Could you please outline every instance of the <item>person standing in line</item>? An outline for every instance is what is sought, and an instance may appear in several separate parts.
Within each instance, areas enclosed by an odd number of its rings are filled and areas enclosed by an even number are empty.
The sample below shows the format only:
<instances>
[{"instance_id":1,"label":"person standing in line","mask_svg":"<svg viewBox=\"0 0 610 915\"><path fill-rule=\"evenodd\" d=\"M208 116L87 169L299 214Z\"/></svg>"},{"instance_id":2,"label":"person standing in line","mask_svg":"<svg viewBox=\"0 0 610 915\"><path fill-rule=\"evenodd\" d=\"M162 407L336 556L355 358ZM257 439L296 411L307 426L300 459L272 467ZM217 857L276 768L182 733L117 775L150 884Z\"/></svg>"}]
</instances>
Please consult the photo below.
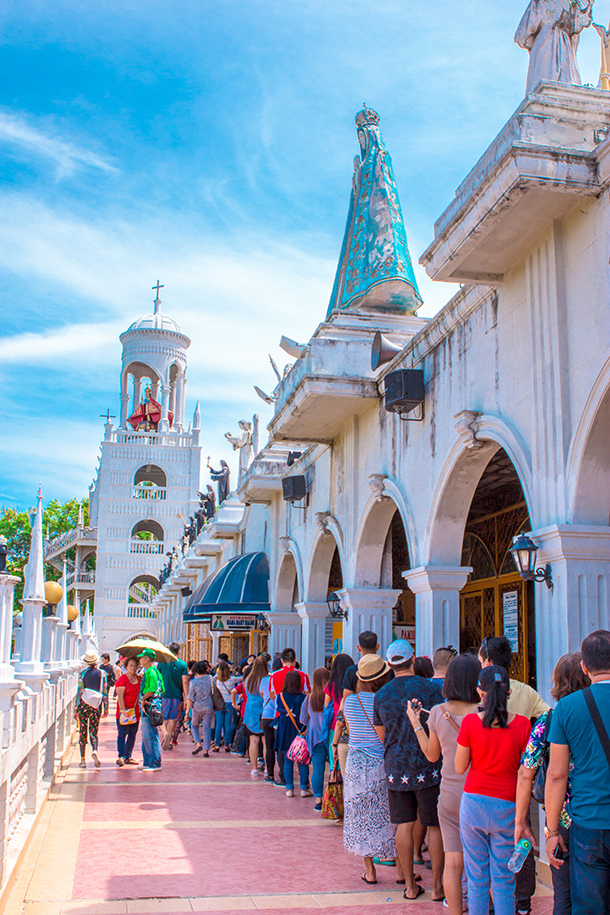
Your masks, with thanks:
<instances>
[{"instance_id":1,"label":"person standing in line","mask_svg":"<svg viewBox=\"0 0 610 915\"><path fill-rule=\"evenodd\" d=\"M428 760L435 763L442 757L442 764L438 815L445 857L443 881L448 907L451 915L463 915L464 910L462 881L463 871L463 850L459 830L459 808L466 778L465 774L458 774L455 769L455 760L458 733L465 716L477 712L480 702L477 687L481 668L477 658L472 655L460 655L452 661L446 670L443 687L443 704L432 707L428 721L429 735L421 725L421 709L417 700L408 703L408 716L418 738L420 747Z\"/></svg>"},{"instance_id":2,"label":"person standing in line","mask_svg":"<svg viewBox=\"0 0 610 915\"><path fill-rule=\"evenodd\" d=\"M358 677L357 692L349 694L344 701L343 713L350 732L350 750L344 775L344 845L347 851L364 858L365 871L361 878L366 884L375 885L377 881L374 859L389 860L397 858L394 826L391 821L387 786L383 761L384 747L373 724L375 694L389 681L390 667L380 656L367 654L358 662ZM404 883L400 868L397 872L397 883ZM337 747L332 746L337 760Z\"/></svg>"},{"instance_id":3,"label":"person standing in line","mask_svg":"<svg viewBox=\"0 0 610 915\"><path fill-rule=\"evenodd\" d=\"M95 650L89 648L83 657L86 667L80 672L77 693L75 699L75 719L79 724L80 768L86 768L86 745L89 740L92 750L92 758L96 768L101 768L101 762L98 755L98 732L101 717L108 717L108 686L105 672L98 667L99 656Z\"/></svg>"},{"instance_id":4,"label":"person standing in line","mask_svg":"<svg viewBox=\"0 0 610 915\"><path fill-rule=\"evenodd\" d=\"M139 699L141 679L137 674L138 662L136 658L129 658L126 663L126 673L120 676L116 682L115 688L117 699L116 719L117 727L117 766L132 765L139 765L132 755L139 726L140 716Z\"/></svg>"},{"instance_id":5,"label":"person standing in line","mask_svg":"<svg viewBox=\"0 0 610 915\"><path fill-rule=\"evenodd\" d=\"M534 780L539 769L549 754L548 738L553 711L549 711L541 716L533 727L527 747L521 762L518 781L516 803L515 845L524 837L529 839L534 846L536 842L529 824L529 811ZM565 846L564 863L561 868L550 868L554 894L553 915L571 915L572 911L569 868L569 832L571 820L567 808L571 794L569 782L566 797L560 816L559 831ZM590 686L590 680L581 667L582 655L579 651L561 656L555 667L553 677L554 683L551 694L556 701Z\"/></svg>"},{"instance_id":6,"label":"person standing in line","mask_svg":"<svg viewBox=\"0 0 610 915\"><path fill-rule=\"evenodd\" d=\"M306 693L310 692L311 687L308 675L303 671L297 670L296 663L296 654L293 648L285 648L281 654L281 667L271 675L270 688L270 698L277 698L283 689L285 678L290 671L296 671L300 679L301 685L301 692Z\"/></svg>"},{"instance_id":7,"label":"person standing in line","mask_svg":"<svg viewBox=\"0 0 610 915\"><path fill-rule=\"evenodd\" d=\"M261 773L258 766L259 752L259 745L263 740L263 758L264 756L264 740L261 719L264 701L260 688L261 682L268 673L268 662L260 655L254 661L250 672L244 684L247 697L244 719L244 723L247 729L249 758L251 766L251 777L259 777Z\"/></svg>"},{"instance_id":8,"label":"person standing in line","mask_svg":"<svg viewBox=\"0 0 610 915\"><path fill-rule=\"evenodd\" d=\"M444 679L448 668L453 659L458 656L458 651L452 645L436 649L432 660L434 671L433 679L438 680L442 691Z\"/></svg>"},{"instance_id":9,"label":"person standing in line","mask_svg":"<svg viewBox=\"0 0 610 915\"><path fill-rule=\"evenodd\" d=\"M192 708L191 721L191 733L196 746L191 755L196 756L203 751L204 757L208 758L211 744L212 724L214 713L212 685L212 680L208 672L208 664L203 661L197 661L193 668L194 677L190 682L187 699L187 714ZM203 726L203 745L202 747L201 728Z\"/></svg>"},{"instance_id":10,"label":"person standing in line","mask_svg":"<svg viewBox=\"0 0 610 915\"><path fill-rule=\"evenodd\" d=\"M224 738L225 753L231 753L231 746L235 732L237 720L231 697L231 691L239 681L238 677L232 676L228 662L220 661L217 666L215 676L215 683L225 703L225 710L217 711L215 718L214 752L219 753L221 740Z\"/></svg>"},{"instance_id":11,"label":"person standing in line","mask_svg":"<svg viewBox=\"0 0 610 915\"><path fill-rule=\"evenodd\" d=\"M357 650L362 657L369 655L377 655L380 647L377 634L369 629L359 634L358 639ZM356 692L358 683L357 674L357 663L353 663L346 670L343 683L343 697Z\"/></svg>"},{"instance_id":12,"label":"person standing in line","mask_svg":"<svg viewBox=\"0 0 610 915\"><path fill-rule=\"evenodd\" d=\"M265 750L265 782L279 786L285 785L283 772L284 758L277 753L276 746L274 721L277 715L277 698L271 698L270 691L270 675L268 674L262 679L259 689L264 702L261 717L261 726L263 731ZM277 782L275 778L275 770L276 756L279 771Z\"/></svg>"},{"instance_id":13,"label":"person standing in line","mask_svg":"<svg viewBox=\"0 0 610 915\"><path fill-rule=\"evenodd\" d=\"M189 672L186 662L179 658L168 662L159 662L158 669L164 681L163 703L164 733L163 750L170 750L177 743L178 733L176 729L176 722L180 718L182 709L186 703L189 686ZM174 655L179 655L181 648L180 643L173 642L169 645L169 649Z\"/></svg>"},{"instance_id":14,"label":"person standing in line","mask_svg":"<svg viewBox=\"0 0 610 915\"><path fill-rule=\"evenodd\" d=\"M417 885L413 868L414 826L419 814L422 825L428 829L428 845L432 865L433 887L432 901L444 901L442 877L444 863L442 842L437 812L440 778L440 766L429 762L421 751L417 736L407 716L408 701L416 699L427 710L442 702L442 693L436 681L416 676L413 669L414 650L408 641L400 639L391 643L385 656L396 677L375 694L373 723L384 746L384 759L391 820L396 826L396 842L398 855L406 883L404 894L405 899L417 899L425 890Z\"/></svg>"},{"instance_id":15,"label":"person standing in line","mask_svg":"<svg viewBox=\"0 0 610 915\"><path fill-rule=\"evenodd\" d=\"M142 746L143 766L142 771L154 771L161 770L161 743L159 733L159 727L151 724L147 711L147 704L151 702L161 705L161 699L164 688L164 680L155 665L156 652L152 649L146 648L137 656L141 661L144 672L140 688L141 706Z\"/></svg>"},{"instance_id":16,"label":"person standing in line","mask_svg":"<svg viewBox=\"0 0 610 915\"><path fill-rule=\"evenodd\" d=\"M110 655L104 652L101 656L101 660L100 669L106 673L108 687L109 692L115 684L120 674L120 670L117 676L117 668L111 664Z\"/></svg>"},{"instance_id":17,"label":"person standing in line","mask_svg":"<svg viewBox=\"0 0 610 915\"><path fill-rule=\"evenodd\" d=\"M526 717L532 725L543 714L549 711L549 706L535 690L526 683L510 678L510 690L508 702L508 713ZM536 867L533 847L516 877L516 915L528 915L531 911L531 901L536 889ZM509 672L513 653L511 644L505 636L484 638L479 651L479 657L482 667L497 665Z\"/></svg>"},{"instance_id":18,"label":"person standing in line","mask_svg":"<svg viewBox=\"0 0 610 915\"><path fill-rule=\"evenodd\" d=\"M493 665L480 670L478 689L484 711L467 715L463 720L457 740L458 745L455 758L455 771L459 776L469 769L460 803L459 822L468 887L468 905L470 915L488 915L490 884L492 891L496 915L515 915L515 878L507 866L513 850L515 824L517 776L521 758L529 740L530 724L529 719L508 712L509 678L506 668Z\"/></svg>"},{"instance_id":19,"label":"person standing in line","mask_svg":"<svg viewBox=\"0 0 610 915\"><path fill-rule=\"evenodd\" d=\"M343 699L343 687L346 671L353 666L353 659L349 655L341 653L334 658L331 666L329 679L327 684L324 689L326 696L325 705L333 704L332 717L328 738L328 749L330 761L330 766L331 772L334 767L334 758L332 754L332 746L337 718Z\"/></svg>"},{"instance_id":20,"label":"person standing in line","mask_svg":"<svg viewBox=\"0 0 610 915\"><path fill-rule=\"evenodd\" d=\"M328 723L325 724L325 695L324 690L330 675L327 667L321 667L314 671L312 679L313 684L312 690L305 699L300 712L300 723L307 727L306 736L307 746L311 755L312 769L312 786L315 803L314 809L319 812L322 808L325 769L328 758ZM330 716L326 714L327 722Z\"/></svg>"},{"instance_id":21,"label":"person standing in line","mask_svg":"<svg viewBox=\"0 0 610 915\"><path fill-rule=\"evenodd\" d=\"M415 675L428 679L433 679L434 675L434 668L431 659L427 656L420 656L415 658L413 667Z\"/></svg>"},{"instance_id":22,"label":"person standing in line","mask_svg":"<svg viewBox=\"0 0 610 915\"><path fill-rule=\"evenodd\" d=\"M277 748L284 756L284 774L287 797L294 798L294 762L288 758L287 753L293 741L301 729L298 723L301 709L305 696L302 690L302 681L299 670L294 669L288 671L284 678L283 688L277 699L278 716L277 723ZM309 765L298 763L301 797L311 797L314 793L308 788L309 776Z\"/></svg>"},{"instance_id":23,"label":"person standing in line","mask_svg":"<svg viewBox=\"0 0 610 915\"><path fill-rule=\"evenodd\" d=\"M568 866L557 855L559 845L565 851L565 843L560 833L560 819L570 774L570 756L573 761L569 810L572 821L570 829L570 877L573 915L607 915L610 911L610 630L596 630L582 641L582 670L591 679L591 687L561 698L553 713L549 737L551 748L545 791L547 851L550 866L563 869Z\"/></svg>"}]
</instances>

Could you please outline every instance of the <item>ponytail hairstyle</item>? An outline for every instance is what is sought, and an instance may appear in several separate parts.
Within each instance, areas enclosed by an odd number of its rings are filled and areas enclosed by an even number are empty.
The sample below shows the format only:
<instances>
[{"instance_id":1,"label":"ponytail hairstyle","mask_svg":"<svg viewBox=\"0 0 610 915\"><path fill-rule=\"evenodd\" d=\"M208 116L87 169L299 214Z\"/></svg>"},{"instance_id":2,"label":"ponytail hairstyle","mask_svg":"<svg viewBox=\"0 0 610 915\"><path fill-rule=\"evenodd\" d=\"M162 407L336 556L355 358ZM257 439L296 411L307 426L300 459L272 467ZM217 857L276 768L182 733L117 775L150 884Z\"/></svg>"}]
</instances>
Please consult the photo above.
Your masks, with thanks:
<instances>
[{"instance_id":1,"label":"ponytail hairstyle","mask_svg":"<svg viewBox=\"0 0 610 915\"><path fill-rule=\"evenodd\" d=\"M324 689L328 682L330 674L329 670L325 666L314 670L312 678L312 690L309 696L309 705L310 711L317 713L324 711L325 696Z\"/></svg>"},{"instance_id":2,"label":"ponytail hairstyle","mask_svg":"<svg viewBox=\"0 0 610 915\"><path fill-rule=\"evenodd\" d=\"M483 702L484 715L482 722L484 728L492 728L495 724L501 728L508 728L508 713L507 708L510 686L508 671L503 667L492 665L481 670L478 682L479 689L484 693Z\"/></svg>"}]
</instances>

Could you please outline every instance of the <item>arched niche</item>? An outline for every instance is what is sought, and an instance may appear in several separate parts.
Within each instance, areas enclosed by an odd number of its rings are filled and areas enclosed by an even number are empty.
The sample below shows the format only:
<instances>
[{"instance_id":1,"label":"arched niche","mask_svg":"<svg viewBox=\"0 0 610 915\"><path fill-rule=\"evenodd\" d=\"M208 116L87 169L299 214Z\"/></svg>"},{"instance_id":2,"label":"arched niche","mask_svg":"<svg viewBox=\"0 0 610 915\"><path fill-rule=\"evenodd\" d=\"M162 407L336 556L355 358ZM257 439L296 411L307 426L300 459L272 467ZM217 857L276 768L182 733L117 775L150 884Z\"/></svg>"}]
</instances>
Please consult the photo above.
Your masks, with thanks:
<instances>
[{"instance_id":1,"label":"arched niche","mask_svg":"<svg viewBox=\"0 0 610 915\"><path fill-rule=\"evenodd\" d=\"M290 552L284 552L281 562L276 583L274 609L278 611L286 613L295 611L295 605L299 602L300 596L300 592L297 568L294 555Z\"/></svg>"},{"instance_id":2,"label":"arched niche","mask_svg":"<svg viewBox=\"0 0 610 915\"><path fill-rule=\"evenodd\" d=\"M316 602L325 602L330 591L339 589L343 587L343 565L338 544L333 534L328 531L320 533L313 549L307 587L307 601Z\"/></svg>"},{"instance_id":3,"label":"arched niche","mask_svg":"<svg viewBox=\"0 0 610 915\"><path fill-rule=\"evenodd\" d=\"M607 444L610 427L610 359L595 382L583 411L570 448L568 463L569 521L574 524L606 526L610 523L610 449Z\"/></svg>"},{"instance_id":4,"label":"arched niche","mask_svg":"<svg viewBox=\"0 0 610 915\"><path fill-rule=\"evenodd\" d=\"M144 540L151 540L164 541L164 529L158 521L151 519L145 519L137 522L134 526L131 533L132 538L137 538ZM144 535L149 535L148 537Z\"/></svg>"},{"instance_id":5,"label":"arched niche","mask_svg":"<svg viewBox=\"0 0 610 915\"><path fill-rule=\"evenodd\" d=\"M134 486L145 485L153 487L167 488L167 477L165 471L157 465L153 464L147 464L139 467L134 476Z\"/></svg>"}]
</instances>

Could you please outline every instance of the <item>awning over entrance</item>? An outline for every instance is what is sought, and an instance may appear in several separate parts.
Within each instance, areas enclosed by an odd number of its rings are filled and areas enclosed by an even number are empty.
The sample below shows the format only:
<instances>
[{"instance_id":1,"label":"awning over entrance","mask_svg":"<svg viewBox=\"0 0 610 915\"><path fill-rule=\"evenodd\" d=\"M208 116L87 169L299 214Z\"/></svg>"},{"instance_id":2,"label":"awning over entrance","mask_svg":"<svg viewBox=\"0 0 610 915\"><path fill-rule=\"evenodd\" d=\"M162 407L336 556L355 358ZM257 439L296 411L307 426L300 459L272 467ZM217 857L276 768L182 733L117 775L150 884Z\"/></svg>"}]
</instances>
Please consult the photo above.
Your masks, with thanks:
<instances>
[{"instance_id":1,"label":"awning over entrance","mask_svg":"<svg viewBox=\"0 0 610 915\"><path fill-rule=\"evenodd\" d=\"M270 611L269 594L269 561L265 552L256 552L234 557L206 580L189 599L183 614L184 623L210 621L213 615L237 615L266 613Z\"/></svg>"}]
</instances>

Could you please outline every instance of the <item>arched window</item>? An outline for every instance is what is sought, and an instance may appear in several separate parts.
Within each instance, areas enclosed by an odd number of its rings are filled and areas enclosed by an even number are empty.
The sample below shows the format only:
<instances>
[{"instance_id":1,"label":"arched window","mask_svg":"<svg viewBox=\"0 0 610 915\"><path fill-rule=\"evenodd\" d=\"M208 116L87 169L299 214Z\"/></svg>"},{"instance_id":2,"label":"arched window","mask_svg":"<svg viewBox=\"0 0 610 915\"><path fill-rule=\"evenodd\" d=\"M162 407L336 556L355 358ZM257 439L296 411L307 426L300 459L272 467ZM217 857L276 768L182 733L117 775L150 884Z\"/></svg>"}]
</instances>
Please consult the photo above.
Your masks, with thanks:
<instances>
[{"instance_id":1,"label":"arched window","mask_svg":"<svg viewBox=\"0 0 610 915\"><path fill-rule=\"evenodd\" d=\"M167 476L161 467L153 464L147 464L139 468L136 472L134 479L133 497L141 499L166 500Z\"/></svg>"},{"instance_id":2,"label":"arched window","mask_svg":"<svg viewBox=\"0 0 610 915\"><path fill-rule=\"evenodd\" d=\"M153 576L146 574L142 574L133 580L129 587L127 614L129 618L143 619L148 618L155 617L156 613L151 608L151 604L160 587L158 579Z\"/></svg>"},{"instance_id":3,"label":"arched window","mask_svg":"<svg viewBox=\"0 0 610 915\"><path fill-rule=\"evenodd\" d=\"M162 555L164 550L164 531L162 527L158 522L151 519L138 521L131 532L130 547L130 553Z\"/></svg>"}]
</instances>

